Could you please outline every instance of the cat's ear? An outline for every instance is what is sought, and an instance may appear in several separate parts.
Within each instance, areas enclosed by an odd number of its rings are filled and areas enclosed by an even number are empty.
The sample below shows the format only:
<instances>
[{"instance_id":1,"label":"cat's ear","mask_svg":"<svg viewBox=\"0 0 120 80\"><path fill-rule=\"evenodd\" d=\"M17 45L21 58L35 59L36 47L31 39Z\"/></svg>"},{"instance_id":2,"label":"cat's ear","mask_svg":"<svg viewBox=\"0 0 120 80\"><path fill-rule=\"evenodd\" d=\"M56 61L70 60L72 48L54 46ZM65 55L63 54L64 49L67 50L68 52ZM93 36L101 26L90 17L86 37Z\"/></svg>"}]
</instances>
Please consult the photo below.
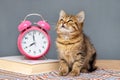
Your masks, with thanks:
<instances>
[{"instance_id":1,"label":"cat's ear","mask_svg":"<svg viewBox=\"0 0 120 80\"><path fill-rule=\"evenodd\" d=\"M80 11L76 16L78 20L80 23L84 22L85 16L85 12L84 11Z\"/></svg>"},{"instance_id":2,"label":"cat's ear","mask_svg":"<svg viewBox=\"0 0 120 80\"><path fill-rule=\"evenodd\" d=\"M65 18L64 17L66 14L64 10L61 10L59 14L59 19Z\"/></svg>"}]
</instances>

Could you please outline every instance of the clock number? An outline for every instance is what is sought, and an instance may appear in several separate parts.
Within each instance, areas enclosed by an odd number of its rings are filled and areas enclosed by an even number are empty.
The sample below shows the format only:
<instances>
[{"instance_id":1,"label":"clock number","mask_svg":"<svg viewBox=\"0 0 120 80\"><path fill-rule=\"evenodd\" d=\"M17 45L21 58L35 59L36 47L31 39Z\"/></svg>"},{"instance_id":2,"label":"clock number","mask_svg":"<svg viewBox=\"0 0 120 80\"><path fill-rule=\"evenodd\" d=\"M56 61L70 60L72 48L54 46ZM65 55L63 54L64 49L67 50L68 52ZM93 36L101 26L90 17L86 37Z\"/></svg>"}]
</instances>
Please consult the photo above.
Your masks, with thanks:
<instances>
[{"instance_id":1,"label":"clock number","mask_svg":"<svg viewBox=\"0 0 120 80\"><path fill-rule=\"evenodd\" d=\"M26 44L26 42L23 42L23 44Z\"/></svg>"},{"instance_id":2,"label":"clock number","mask_svg":"<svg viewBox=\"0 0 120 80\"><path fill-rule=\"evenodd\" d=\"M42 39L46 38L44 37L43 35Z\"/></svg>"},{"instance_id":3,"label":"clock number","mask_svg":"<svg viewBox=\"0 0 120 80\"><path fill-rule=\"evenodd\" d=\"M46 41L42 42L45 44L46 44Z\"/></svg>"},{"instance_id":4,"label":"clock number","mask_svg":"<svg viewBox=\"0 0 120 80\"><path fill-rule=\"evenodd\" d=\"M28 37L25 37L25 39L28 39Z\"/></svg>"},{"instance_id":5,"label":"clock number","mask_svg":"<svg viewBox=\"0 0 120 80\"><path fill-rule=\"evenodd\" d=\"M28 53L32 52L31 51L30 49Z\"/></svg>"},{"instance_id":6,"label":"clock number","mask_svg":"<svg viewBox=\"0 0 120 80\"><path fill-rule=\"evenodd\" d=\"M39 32L39 36L41 33L42 32Z\"/></svg>"},{"instance_id":7,"label":"clock number","mask_svg":"<svg viewBox=\"0 0 120 80\"><path fill-rule=\"evenodd\" d=\"M36 52L37 51L33 51L34 55Z\"/></svg>"},{"instance_id":8,"label":"clock number","mask_svg":"<svg viewBox=\"0 0 120 80\"><path fill-rule=\"evenodd\" d=\"M42 48L45 48L43 45Z\"/></svg>"},{"instance_id":9,"label":"clock number","mask_svg":"<svg viewBox=\"0 0 120 80\"><path fill-rule=\"evenodd\" d=\"M41 50L39 49L40 54L41 52Z\"/></svg>"},{"instance_id":10,"label":"clock number","mask_svg":"<svg viewBox=\"0 0 120 80\"><path fill-rule=\"evenodd\" d=\"M27 45L24 49L28 48Z\"/></svg>"},{"instance_id":11,"label":"clock number","mask_svg":"<svg viewBox=\"0 0 120 80\"><path fill-rule=\"evenodd\" d=\"M30 32L27 34L31 36L31 33Z\"/></svg>"}]
</instances>

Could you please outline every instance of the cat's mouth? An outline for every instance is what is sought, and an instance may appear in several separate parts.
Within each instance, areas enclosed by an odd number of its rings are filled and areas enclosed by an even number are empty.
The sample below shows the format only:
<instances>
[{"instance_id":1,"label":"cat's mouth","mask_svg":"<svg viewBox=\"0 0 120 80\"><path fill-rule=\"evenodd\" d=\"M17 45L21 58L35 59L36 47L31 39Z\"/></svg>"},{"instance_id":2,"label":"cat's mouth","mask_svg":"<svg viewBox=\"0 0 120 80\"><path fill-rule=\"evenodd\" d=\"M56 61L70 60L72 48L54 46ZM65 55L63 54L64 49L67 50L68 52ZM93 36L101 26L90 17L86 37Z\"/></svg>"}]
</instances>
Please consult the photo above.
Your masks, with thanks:
<instances>
[{"instance_id":1,"label":"cat's mouth","mask_svg":"<svg viewBox=\"0 0 120 80\"><path fill-rule=\"evenodd\" d=\"M69 28L64 26L60 26L62 27L59 27L60 32L65 33L71 33L75 31L70 27Z\"/></svg>"}]
</instances>

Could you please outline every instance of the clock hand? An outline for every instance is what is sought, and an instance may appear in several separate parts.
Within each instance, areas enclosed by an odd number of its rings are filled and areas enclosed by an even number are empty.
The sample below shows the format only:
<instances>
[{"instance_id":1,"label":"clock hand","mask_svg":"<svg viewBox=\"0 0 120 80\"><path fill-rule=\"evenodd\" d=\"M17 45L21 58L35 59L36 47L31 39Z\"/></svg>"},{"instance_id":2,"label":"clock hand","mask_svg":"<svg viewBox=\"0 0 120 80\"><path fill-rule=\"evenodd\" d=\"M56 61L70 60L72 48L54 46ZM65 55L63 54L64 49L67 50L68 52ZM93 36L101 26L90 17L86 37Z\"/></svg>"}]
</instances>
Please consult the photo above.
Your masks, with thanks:
<instances>
[{"instance_id":1,"label":"clock hand","mask_svg":"<svg viewBox=\"0 0 120 80\"><path fill-rule=\"evenodd\" d=\"M30 43L29 47L33 46L35 43L35 42L31 44Z\"/></svg>"},{"instance_id":2,"label":"clock hand","mask_svg":"<svg viewBox=\"0 0 120 80\"><path fill-rule=\"evenodd\" d=\"M35 37L33 32L33 41L35 41Z\"/></svg>"}]
</instances>

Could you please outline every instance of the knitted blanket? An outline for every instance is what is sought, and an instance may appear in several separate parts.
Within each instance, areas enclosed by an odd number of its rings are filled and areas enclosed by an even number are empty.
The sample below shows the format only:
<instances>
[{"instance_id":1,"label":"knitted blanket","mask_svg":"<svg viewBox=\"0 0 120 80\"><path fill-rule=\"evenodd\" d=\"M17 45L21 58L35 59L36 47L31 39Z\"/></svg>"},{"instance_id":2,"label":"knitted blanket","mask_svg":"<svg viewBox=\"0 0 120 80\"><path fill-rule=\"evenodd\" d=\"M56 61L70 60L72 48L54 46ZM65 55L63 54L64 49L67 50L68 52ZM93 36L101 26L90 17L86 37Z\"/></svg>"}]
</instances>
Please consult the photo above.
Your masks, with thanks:
<instances>
[{"instance_id":1,"label":"knitted blanket","mask_svg":"<svg viewBox=\"0 0 120 80\"><path fill-rule=\"evenodd\" d=\"M6 71L0 70L0 80L120 80L120 71L113 70L103 69L97 69L97 70L91 73L82 73L78 76L74 77L68 76L59 76L57 71L54 71L46 73L42 73L35 75L25 75L23 74L10 72Z\"/></svg>"}]
</instances>

